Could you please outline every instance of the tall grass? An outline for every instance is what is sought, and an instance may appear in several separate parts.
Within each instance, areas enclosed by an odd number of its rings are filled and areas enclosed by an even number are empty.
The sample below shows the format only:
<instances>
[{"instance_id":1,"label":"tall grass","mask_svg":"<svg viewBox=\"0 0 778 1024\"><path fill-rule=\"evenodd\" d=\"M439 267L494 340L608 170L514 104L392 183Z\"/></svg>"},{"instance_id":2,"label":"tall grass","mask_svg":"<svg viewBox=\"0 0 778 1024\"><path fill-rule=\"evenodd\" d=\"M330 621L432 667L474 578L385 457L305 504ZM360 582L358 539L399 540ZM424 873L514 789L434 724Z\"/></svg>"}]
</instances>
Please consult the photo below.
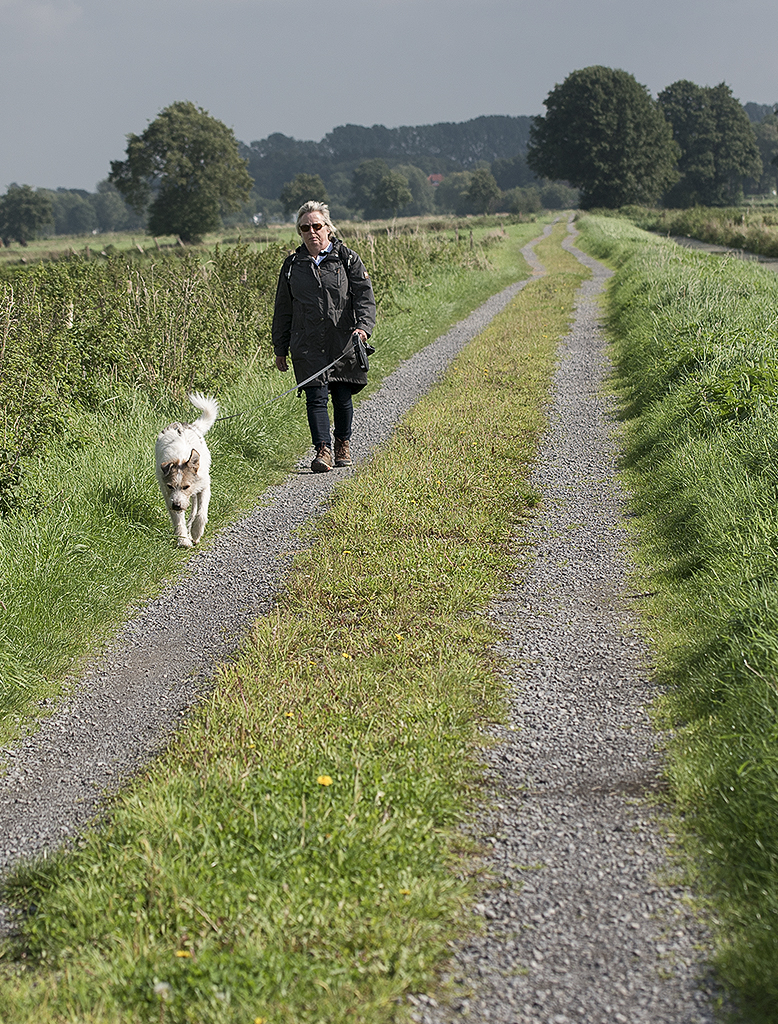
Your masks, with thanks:
<instances>
[{"instance_id":1,"label":"tall grass","mask_svg":"<svg viewBox=\"0 0 778 1024\"><path fill-rule=\"evenodd\" d=\"M460 357L447 377L405 420L371 465L342 485L296 565L274 612L258 621L251 639L162 759L114 802L104 823L85 837L77 850L19 870L6 892L25 913L17 935L0 953L0 1022L47 1024L114 1022L332 1024L343 1021L368 1024L407 1019L401 996L426 988L462 921L469 894L465 838L455 828L477 790L479 727L502 715L502 691L492 652L495 630L481 610L517 567L512 536L536 497L526 484L559 340L569 325L573 296L585 271L557 246L563 227L538 249L552 273L529 286Z\"/></svg>"},{"instance_id":2,"label":"tall grass","mask_svg":"<svg viewBox=\"0 0 778 1024\"><path fill-rule=\"evenodd\" d=\"M778 1021L778 278L773 272L736 260L712 259L644 234L623 221L591 217L581 223L588 250L617 264L608 307L628 428L624 463L636 514L641 569L655 595L645 609L658 647L659 677L665 688L664 712L674 732L668 769L680 810L686 820L719 926L719 968L749 1022Z\"/></svg>"}]
</instances>

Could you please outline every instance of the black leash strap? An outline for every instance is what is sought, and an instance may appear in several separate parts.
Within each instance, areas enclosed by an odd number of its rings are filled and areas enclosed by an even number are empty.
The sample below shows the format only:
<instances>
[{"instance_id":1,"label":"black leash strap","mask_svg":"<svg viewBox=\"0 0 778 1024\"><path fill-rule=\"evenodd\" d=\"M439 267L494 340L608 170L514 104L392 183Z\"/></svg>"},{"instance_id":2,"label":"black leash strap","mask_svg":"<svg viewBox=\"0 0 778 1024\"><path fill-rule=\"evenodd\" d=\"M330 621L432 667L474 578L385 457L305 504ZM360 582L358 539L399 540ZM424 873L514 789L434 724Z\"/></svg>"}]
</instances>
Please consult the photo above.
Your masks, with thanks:
<instances>
[{"instance_id":1,"label":"black leash strap","mask_svg":"<svg viewBox=\"0 0 778 1024\"><path fill-rule=\"evenodd\" d=\"M289 394L302 388L316 379L333 367L346 355L349 350L345 349L338 357L329 364L302 382L296 384L292 387L260 404L259 409L272 404ZM363 370L367 371L367 358L363 342L358 334L354 332L352 337L359 365ZM244 415L245 411L220 417L214 422L224 421Z\"/></svg>"}]
</instances>

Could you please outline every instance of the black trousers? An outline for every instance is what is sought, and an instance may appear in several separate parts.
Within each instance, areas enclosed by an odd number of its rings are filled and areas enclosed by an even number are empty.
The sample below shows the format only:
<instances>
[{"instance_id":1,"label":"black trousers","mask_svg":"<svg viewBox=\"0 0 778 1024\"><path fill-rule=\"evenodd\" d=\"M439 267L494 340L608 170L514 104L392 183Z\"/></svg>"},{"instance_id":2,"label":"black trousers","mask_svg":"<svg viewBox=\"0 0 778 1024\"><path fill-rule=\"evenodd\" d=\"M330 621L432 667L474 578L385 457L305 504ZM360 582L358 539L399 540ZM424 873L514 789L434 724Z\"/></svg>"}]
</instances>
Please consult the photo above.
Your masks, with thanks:
<instances>
[{"instance_id":1,"label":"black trousers","mask_svg":"<svg viewBox=\"0 0 778 1024\"><path fill-rule=\"evenodd\" d=\"M307 416L311 434L313 446L318 448L324 445L331 448L330 425L328 410L328 398L332 396L334 428L335 437L341 440L349 440L352 435L353 407L351 385L340 382L330 382L332 383L305 387Z\"/></svg>"}]
</instances>

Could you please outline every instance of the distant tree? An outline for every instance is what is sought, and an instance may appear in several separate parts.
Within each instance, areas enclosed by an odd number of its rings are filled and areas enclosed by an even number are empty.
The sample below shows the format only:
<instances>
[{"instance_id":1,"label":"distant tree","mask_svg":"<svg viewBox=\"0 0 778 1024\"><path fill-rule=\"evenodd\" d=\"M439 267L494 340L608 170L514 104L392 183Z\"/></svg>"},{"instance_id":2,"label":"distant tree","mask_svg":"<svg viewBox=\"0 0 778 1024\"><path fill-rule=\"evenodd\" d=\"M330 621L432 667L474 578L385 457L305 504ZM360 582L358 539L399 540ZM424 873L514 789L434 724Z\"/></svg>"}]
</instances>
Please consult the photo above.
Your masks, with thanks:
<instances>
[{"instance_id":1,"label":"distant tree","mask_svg":"<svg viewBox=\"0 0 778 1024\"><path fill-rule=\"evenodd\" d=\"M763 166L762 174L757 184L757 191L764 193L776 190L778 182L778 115L770 112L760 123L753 125Z\"/></svg>"},{"instance_id":2,"label":"distant tree","mask_svg":"<svg viewBox=\"0 0 778 1024\"><path fill-rule=\"evenodd\" d=\"M436 206L441 212L452 213L463 215L469 212L468 195L472 177L471 172L456 172L445 176L442 182L435 188L435 200Z\"/></svg>"},{"instance_id":3,"label":"distant tree","mask_svg":"<svg viewBox=\"0 0 778 1024\"><path fill-rule=\"evenodd\" d=\"M84 190L71 190L63 188L48 193L51 199L55 234L80 235L90 233L99 226L95 210L90 198L90 194Z\"/></svg>"},{"instance_id":4,"label":"distant tree","mask_svg":"<svg viewBox=\"0 0 778 1024\"><path fill-rule=\"evenodd\" d=\"M489 168L481 167L473 171L469 187L467 191L467 199L474 212L484 214L489 210L491 205L499 199L501 191Z\"/></svg>"},{"instance_id":5,"label":"distant tree","mask_svg":"<svg viewBox=\"0 0 778 1024\"><path fill-rule=\"evenodd\" d=\"M491 164L491 171L500 189L506 191L514 188L537 183L537 178L528 166L525 154L519 154L511 158L499 158Z\"/></svg>"},{"instance_id":6,"label":"distant tree","mask_svg":"<svg viewBox=\"0 0 778 1024\"><path fill-rule=\"evenodd\" d=\"M498 211L519 214L540 212L543 207L540 190L535 184L525 187L514 187L503 192L497 205Z\"/></svg>"},{"instance_id":7,"label":"distant tree","mask_svg":"<svg viewBox=\"0 0 778 1024\"><path fill-rule=\"evenodd\" d=\"M420 216L433 212L435 203L435 189L430 183L427 176L422 169L414 165L404 164L392 168L395 172L403 176L412 195L411 203L403 209L403 215L408 216Z\"/></svg>"},{"instance_id":8,"label":"distant tree","mask_svg":"<svg viewBox=\"0 0 778 1024\"><path fill-rule=\"evenodd\" d=\"M539 177L565 181L581 190L580 206L613 208L632 203L653 203L672 185L677 176L675 169L677 146L672 139L672 131L660 108L645 88L626 72L600 66L592 66L572 73L551 91L545 101L547 115L534 117L526 163Z\"/></svg>"},{"instance_id":9,"label":"distant tree","mask_svg":"<svg viewBox=\"0 0 778 1024\"><path fill-rule=\"evenodd\" d=\"M377 182L373 192L373 205L379 212L390 212L395 216L412 202L413 195L408 185L407 179L400 173L396 171L390 171Z\"/></svg>"},{"instance_id":10,"label":"distant tree","mask_svg":"<svg viewBox=\"0 0 778 1024\"><path fill-rule=\"evenodd\" d=\"M578 191L560 182L554 182L544 185L540 190L541 205L546 209L573 209L577 207L579 202Z\"/></svg>"},{"instance_id":11,"label":"distant tree","mask_svg":"<svg viewBox=\"0 0 778 1024\"><path fill-rule=\"evenodd\" d=\"M252 183L232 130L190 102L181 101L166 107L141 135L128 134L127 160L112 162L109 178L133 209L140 211L148 209L148 230L152 235L173 234L188 242L199 241L206 232L217 229L221 212L239 209L248 199Z\"/></svg>"},{"instance_id":12,"label":"distant tree","mask_svg":"<svg viewBox=\"0 0 778 1024\"><path fill-rule=\"evenodd\" d=\"M12 183L8 187L5 195L0 198L0 235L5 245L10 245L11 241L16 241L23 246L52 220L52 206L50 198L43 190L34 191L31 186Z\"/></svg>"},{"instance_id":13,"label":"distant tree","mask_svg":"<svg viewBox=\"0 0 778 1024\"><path fill-rule=\"evenodd\" d=\"M388 164L383 159L377 158L363 161L355 167L352 177L352 188L349 200L351 206L357 210L361 210L366 217L370 217L376 212L374 199L375 190L379 183L389 172Z\"/></svg>"},{"instance_id":14,"label":"distant tree","mask_svg":"<svg viewBox=\"0 0 778 1024\"><path fill-rule=\"evenodd\" d=\"M100 231L105 232L111 232L144 228L144 220L126 204L115 185L105 179L97 183L95 193L89 197L94 209Z\"/></svg>"},{"instance_id":15,"label":"distant tree","mask_svg":"<svg viewBox=\"0 0 778 1024\"><path fill-rule=\"evenodd\" d=\"M776 114L776 104L758 104L751 102L746 102L743 107L751 123L756 125L772 114Z\"/></svg>"},{"instance_id":16,"label":"distant tree","mask_svg":"<svg viewBox=\"0 0 778 1024\"><path fill-rule=\"evenodd\" d=\"M673 136L680 149L678 165L680 180L666 193L664 205L682 207L696 205L721 206L734 205L743 200L743 178L758 179L762 172L762 164L756 135L746 113L725 83L712 87L701 87L687 80L679 80L661 92L658 100L673 131Z\"/></svg>"},{"instance_id":17,"label":"distant tree","mask_svg":"<svg viewBox=\"0 0 778 1024\"><path fill-rule=\"evenodd\" d=\"M327 191L320 176L301 173L296 175L294 179L286 183L281 191L279 198L287 215L297 211L305 202L312 200L324 203L329 203Z\"/></svg>"}]
</instances>

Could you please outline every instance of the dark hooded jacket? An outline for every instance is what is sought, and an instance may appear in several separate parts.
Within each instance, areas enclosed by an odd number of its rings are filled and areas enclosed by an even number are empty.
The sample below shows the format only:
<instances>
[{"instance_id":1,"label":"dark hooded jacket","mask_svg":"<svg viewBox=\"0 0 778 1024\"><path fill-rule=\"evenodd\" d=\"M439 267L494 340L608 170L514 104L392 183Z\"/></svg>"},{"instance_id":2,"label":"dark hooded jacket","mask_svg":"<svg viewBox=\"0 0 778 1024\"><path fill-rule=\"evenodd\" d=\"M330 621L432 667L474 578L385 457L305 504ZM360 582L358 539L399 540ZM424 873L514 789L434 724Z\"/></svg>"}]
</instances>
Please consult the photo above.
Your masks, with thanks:
<instances>
[{"instance_id":1,"label":"dark hooded jacket","mask_svg":"<svg viewBox=\"0 0 778 1024\"><path fill-rule=\"evenodd\" d=\"M350 338L355 328L361 328L370 337L375 324L376 306L371 282L361 258L337 239L333 239L333 248L317 266L304 244L286 259L279 274L272 327L272 337L275 354L284 357L290 352L297 383L303 382L343 353L343 358L315 382L327 383L331 381L347 382L355 393L367 384L367 375L359 366Z\"/></svg>"}]
</instances>

